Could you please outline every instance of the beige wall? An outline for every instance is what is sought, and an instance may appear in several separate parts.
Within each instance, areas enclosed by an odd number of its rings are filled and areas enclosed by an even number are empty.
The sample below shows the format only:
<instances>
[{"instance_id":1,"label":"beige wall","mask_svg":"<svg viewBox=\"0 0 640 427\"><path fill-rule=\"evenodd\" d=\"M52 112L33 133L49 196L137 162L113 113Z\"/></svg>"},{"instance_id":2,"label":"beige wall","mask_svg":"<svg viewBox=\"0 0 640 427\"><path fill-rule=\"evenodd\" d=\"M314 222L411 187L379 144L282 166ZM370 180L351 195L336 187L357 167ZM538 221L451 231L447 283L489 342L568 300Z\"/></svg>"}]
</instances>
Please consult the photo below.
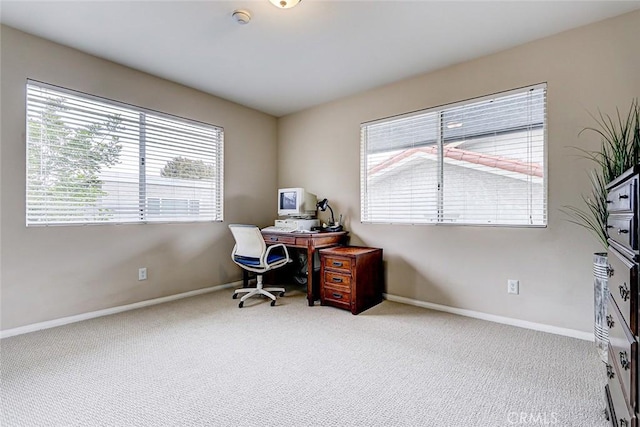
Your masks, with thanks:
<instances>
[{"instance_id":1,"label":"beige wall","mask_svg":"<svg viewBox=\"0 0 640 427\"><path fill-rule=\"evenodd\" d=\"M579 203L581 193L589 190L586 172L593 165L577 158L571 145L596 150L599 141L592 135L576 136L583 127L593 125L589 112L603 111L614 114L616 106L626 111L633 97L640 97L640 55L637 50L640 37L640 11L625 15L475 60L423 75L282 118L279 122L278 179L280 186L298 185L329 199L334 211L345 215L352 243L384 248L388 293L423 301L583 331L592 331L593 303L591 254L600 249L596 240L584 230L567 222L559 210L563 205ZM533 84L548 82L548 228L513 228L454 226L402 226L361 224L359 200L359 126L362 122ZM507 295L507 279L520 279L521 291L519 296ZM416 45L416 54L429 47L429 42Z\"/></svg>"},{"instance_id":2,"label":"beige wall","mask_svg":"<svg viewBox=\"0 0 640 427\"><path fill-rule=\"evenodd\" d=\"M273 117L197 91L117 65L3 26L0 33L1 51L1 92L0 237L1 330L231 282L240 279L240 270L229 260L233 242L227 226L230 222L245 222L265 225L272 222L276 206L276 154L277 120ZM221 126L225 129L225 223L42 227L25 227L25 86L27 77L38 80L152 109ZM138 267L148 267L148 281L137 281Z\"/></svg>"},{"instance_id":3,"label":"beige wall","mask_svg":"<svg viewBox=\"0 0 640 427\"><path fill-rule=\"evenodd\" d=\"M591 253L600 248L587 232L567 222L559 210L562 205L579 203L580 193L589 191L585 173L591 165L576 158L570 145L596 149L599 141L592 135L576 138L582 128L593 124L587 112L614 112L616 107L626 109L633 97L640 97L640 55L636 54L640 33L640 11L347 98L280 119L117 65L3 26L1 30L0 87L1 104L0 157L0 326L2 330L238 280L241 272L228 260L233 241L225 225L232 222L271 223L274 211L276 186L302 186L322 197L328 197L336 214L344 213L352 243L384 247L388 294L583 331L592 331ZM25 228L25 79L30 78L225 127L225 223ZM446 226L408 226L368 225L359 223L359 126L361 122L541 82L548 82L548 127L549 227L541 229ZM520 296L506 294L506 279L521 280ZM138 282L137 268L147 266L150 280Z\"/></svg>"}]
</instances>

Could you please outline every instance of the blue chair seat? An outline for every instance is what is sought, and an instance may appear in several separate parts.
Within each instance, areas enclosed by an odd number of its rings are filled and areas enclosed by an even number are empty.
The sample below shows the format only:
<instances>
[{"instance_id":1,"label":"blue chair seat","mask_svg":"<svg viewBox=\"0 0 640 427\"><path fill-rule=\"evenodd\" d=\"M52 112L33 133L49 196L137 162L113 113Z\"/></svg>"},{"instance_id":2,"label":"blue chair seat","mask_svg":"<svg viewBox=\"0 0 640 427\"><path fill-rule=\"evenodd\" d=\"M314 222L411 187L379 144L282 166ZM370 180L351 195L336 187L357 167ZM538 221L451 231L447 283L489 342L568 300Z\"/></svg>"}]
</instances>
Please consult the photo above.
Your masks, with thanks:
<instances>
[{"instance_id":1,"label":"blue chair seat","mask_svg":"<svg viewBox=\"0 0 640 427\"><path fill-rule=\"evenodd\" d=\"M260 265L260 258L248 257L236 255L233 259L237 262L244 265L256 267ZM282 260L286 259L286 256L279 254L270 254L267 258L267 264L269 264Z\"/></svg>"}]
</instances>

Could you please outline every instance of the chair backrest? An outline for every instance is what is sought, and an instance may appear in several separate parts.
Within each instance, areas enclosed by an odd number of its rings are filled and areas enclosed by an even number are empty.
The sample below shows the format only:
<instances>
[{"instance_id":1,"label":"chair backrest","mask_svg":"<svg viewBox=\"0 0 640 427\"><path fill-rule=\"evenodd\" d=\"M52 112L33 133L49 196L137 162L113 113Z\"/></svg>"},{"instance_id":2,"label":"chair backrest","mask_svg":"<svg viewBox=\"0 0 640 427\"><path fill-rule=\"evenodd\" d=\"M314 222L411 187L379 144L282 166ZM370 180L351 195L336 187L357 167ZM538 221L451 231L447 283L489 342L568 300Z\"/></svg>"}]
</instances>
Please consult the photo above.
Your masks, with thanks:
<instances>
[{"instance_id":1,"label":"chair backrest","mask_svg":"<svg viewBox=\"0 0 640 427\"><path fill-rule=\"evenodd\" d=\"M258 227L253 225L234 224L230 224L229 227L233 235L236 242L235 255L253 258L261 258L266 250L266 244Z\"/></svg>"}]
</instances>

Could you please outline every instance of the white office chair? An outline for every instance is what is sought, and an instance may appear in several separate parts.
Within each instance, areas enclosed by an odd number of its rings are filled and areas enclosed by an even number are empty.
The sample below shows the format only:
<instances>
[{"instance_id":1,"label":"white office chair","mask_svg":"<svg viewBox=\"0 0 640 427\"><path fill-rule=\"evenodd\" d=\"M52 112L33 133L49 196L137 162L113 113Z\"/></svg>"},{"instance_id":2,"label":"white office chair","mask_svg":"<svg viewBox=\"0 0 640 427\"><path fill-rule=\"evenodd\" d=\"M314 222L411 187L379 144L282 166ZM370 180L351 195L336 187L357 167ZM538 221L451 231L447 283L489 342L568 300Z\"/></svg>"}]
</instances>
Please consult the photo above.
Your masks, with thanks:
<instances>
[{"instance_id":1,"label":"white office chair","mask_svg":"<svg viewBox=\"0 0 640 427\"><path fill-rule=\"evenodd\" d=\"M271 306L275 306L276 298L271 292L279 292L280 296L284 296L285 288L263 288L263 274L268 271L285 265L291 261L286 247L282 244L278 244L267 246L258 227L252 225L230 224L229 227L234 237L236 243L233 249L231 256L232 260L243 269L250 271L255 272L257 277L257 284L256 288L245 288L234 290L233 299L237 298L238 294L242 293L246 293L240 300L239 307L242 308L245 300L255 295L264 295L271 299Z\"/></svg>"}]
</instances>

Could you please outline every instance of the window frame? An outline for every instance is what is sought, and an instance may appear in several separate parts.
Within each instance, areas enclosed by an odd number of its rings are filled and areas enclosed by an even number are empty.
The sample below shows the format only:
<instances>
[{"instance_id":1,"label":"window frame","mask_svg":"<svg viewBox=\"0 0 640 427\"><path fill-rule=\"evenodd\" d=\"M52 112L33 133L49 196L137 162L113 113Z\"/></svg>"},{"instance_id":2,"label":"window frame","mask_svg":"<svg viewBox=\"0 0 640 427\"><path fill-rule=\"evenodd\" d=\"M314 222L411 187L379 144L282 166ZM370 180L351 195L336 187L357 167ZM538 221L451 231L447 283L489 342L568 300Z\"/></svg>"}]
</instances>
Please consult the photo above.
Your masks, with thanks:
<instances>
[{"instance_id":1,"label":"window frame","mask_svg":"<svg viewBox=\"0 0 640 427\"><path fill-rule=\"evenodd\" d=\"M525 86L463 100L373 120L361 123L360 128L360 221L364 224L412 225L465 226L527 228L546 228L549 221L548 176L548 87L546 82ZM443 198L444 194L444 159L443 148L446 138L442 135L443 117L444 111L506 96L524 93L541 88L543 97L542 146L542 223L525 224L521 223L499 223L459 222L446 220ZM437 209L434 216L437 220L427 221L400 221L392 219L366 219L365 215L368 186L367 181L370 172L364 170L367 164L367 154L365 136L366 127L396 120L407 119L418 116L430 114L436 113L439 124L437 139L438 152Z\"/></svg>"},{"instance_id":2,"label":"window frame","mask_svg":"<svg viewBox=\"0 0 640 427\"><path fill-rule=\"evenodd\" d=\"M25 143L25 222L27 227L104 225L153 224L168 224L224 222L224 127L143 107L32 79L27 79L25 87L25 122L26 126ZM79 217L81 221L61 220L62 216L53 220L47 219L40 222L31 218L30 213L29 155L30 151L29 128L30 109L29 92L29 86L53 91L89 102L94 102L125 110L129 113L138 114L138 124L140 128L137 146L138 150L138 212L137 219L133 220L121 217L121 213L117 214L118 219L101 221L86 221L82 219L87 217ZM201 129L206 129L217 136L210 140L216 157L212 160L216 173L213 179L211 193L214 206L208 216L193 215L191 207L194 201L192 198L184 199L189 207L186 215L178 215L174 212L180 219L175 218L158 220L150 219L149 210L149 200L163 198L168 200L173 199L171 195L159 196L148 196L149 189L146 152L148 144L146 137L146 116L150 116L155 120L164 119L174 123ZM173 144L172 149L176 149L180 144ZM197 198L199 211L201 200ZM32 208L41 208L36 203ZM47 204L43 209L52 209ZM176 200L184 200L179 198L172 196ZM179 149L174 152L179 153Z\"/></svg>"}]
</instances>

